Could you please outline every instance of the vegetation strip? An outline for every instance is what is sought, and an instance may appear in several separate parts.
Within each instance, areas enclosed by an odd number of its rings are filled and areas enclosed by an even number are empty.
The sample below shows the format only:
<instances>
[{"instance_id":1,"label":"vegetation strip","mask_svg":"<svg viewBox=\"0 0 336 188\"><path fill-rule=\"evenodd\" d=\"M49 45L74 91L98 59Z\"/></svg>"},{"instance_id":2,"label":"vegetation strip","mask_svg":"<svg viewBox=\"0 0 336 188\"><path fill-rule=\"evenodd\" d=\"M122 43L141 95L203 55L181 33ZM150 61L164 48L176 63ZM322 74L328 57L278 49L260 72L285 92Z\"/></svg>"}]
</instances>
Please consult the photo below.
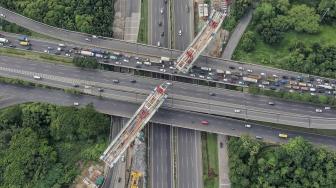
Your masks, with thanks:
<instances>
[{"instance_id":1,"label":"vegetation strip","mask_svg":"<svg viewBox=\"0 0 336 188\"><path fill-rule=\"evenodd\" d=\"M140 26L138 36L138 42L140 43L147 44L148 42L148 0L141 0L141 13Z\"/></svg>"},{"instance_id":2,"label":"vegetation strip","mask_svg":"<svg viewBox=\"0 0 336 188\"><path fill-rule=\"evenodd\" d=\"M219 187L219 181L218 172L219 174L218 165L218 153L217 138L217 134L213 133L208 133L202 132L202 152L203 170L203 174L204 188L210 188Z\"/></svg>"}]
</instances>

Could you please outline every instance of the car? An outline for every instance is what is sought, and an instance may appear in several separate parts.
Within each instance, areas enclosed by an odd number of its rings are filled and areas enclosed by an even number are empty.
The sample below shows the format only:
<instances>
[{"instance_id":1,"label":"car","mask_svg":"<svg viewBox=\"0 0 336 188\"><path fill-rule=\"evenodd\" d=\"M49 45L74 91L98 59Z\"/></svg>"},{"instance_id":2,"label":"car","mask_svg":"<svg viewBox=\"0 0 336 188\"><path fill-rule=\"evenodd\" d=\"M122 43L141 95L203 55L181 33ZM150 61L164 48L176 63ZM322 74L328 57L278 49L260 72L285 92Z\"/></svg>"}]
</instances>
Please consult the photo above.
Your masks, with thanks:
<instances>
[{"instance_id":1,"label":"car","mask_svg":"<svg viewBox=\"0 0 336 188\"><path fill-rule=\"evenodd\" d=\"M201 123L203 125L208 125L210 123L206 120L202 120Z\"/></svg>"},{"instance_id":2,"label":"car","mask_svg":"<svg viewBox=\"0 0 336 188\"><path fill-rule=\"evenodd\" d=\"M119 83L119 80L118 79L114 79L113 81L112 79L113 83Z\"/></svg>"},{"instance_id":3,"label":"car","mask_svg":"<svg viewBox=\"0 0 336 188\"><path fill-rule=\"evenodd\" d=\"M272 101L269 101L268 104L270 105L274 105L276 104Z\"/></svg>"},{"instance_id":4,"label":"car","mask_svg":"<svg viewBox=\"0 0 336 188\"><path fill-rule=\"evenodd\" d=\"M212 92L210 92L209 95L212 96L216 96L216 94Z\"/></svg>"},{"instance_id":5,"label":"car","mask_svg":"<svg viewBox=\"0 0 336 188\"><path fill-rule=\"evenodd\" d=\"M159 21L158 24L160 26L162 26L162 21Z\"/></svg>"},{"instance_id":6,"label":"car","mask_svg":"<svg viewBox=\"0 0 336 188\"><path fill-rule=\"evenodd\" d=\"M260 73L261 76L265 76L266 74L262 72L263 73Z\"/></svg>"},{"instance_id":7,"label":"car","mask_svg":"<svg viewBox=\"0 0 336 188\"><path fill-rule=\"evenodd\" d=\"M85 85L84 88L87 89L91 88L91 86Z\"/></svg>"},{"instance_id":8,"label":"car","mask_svg":"<svg viewBox=\"0 0 336 188\"><path fill-rule=\"evenodd\" d=\"M35 75L32 77L36 80L41 80L41 77L36 75Z\"/></svg>"},{"instance_id":9,"label":"car","mask_svg":"<svg viewBox=\"0 0 336 188\"><path fill-rule=\"evenodd\" d=\"M74 102L73 105L75 106L79 106L79 103L78 102Z\"/></svg>"},{"instance_id":10,"label":"car","mask_svg":"<svg viewBox=\"0 0 336 188\"><path fill-rule=\"evenodd\" d=\"M140 61L137 61L136 64L140 65L144 64Z\"/></svg>"},{"instance_id":11,"label":"car","mask_svg":"<svg viewBox=\"0 0 336 188\"><path fill-rule=\"evenodd\" d=\"M33 47L29 46L25 49L28 50L32 50L32 48Z\"/></svg>"},{"instance_id":12,"label":"car","mask_svg":"<svg viewBox=\"0 0 336 188\"><path fill-rule=\"evenodd\" d=\"M92 35L92 38L97 39L95 38L99 38L95 35Z\"/></svg>"},{"instance_id":13,"label":"car","mask_svg":"<svg viewBox=\"0 0 336 188\"><path fill-rule=\"evenodd\" d=\"M236 68L233 66L229 66L229 70L230 69L234 70Z\"/></svg>"},{"instance_id":14,"label":"car","mask_svg":"<svg viewBox=\"0 0 336 188\"><path fill-rule=\"evenodd\" d=\"M53 54L57 55L61 55L61 52L58 51Z\"/></svg>"},{"instance_id":15,"label":"car","mask_svg":"<svg viewBox=\"0 0 336 188\"><path fill-rule=\"evenodd\" d=\"M226 78L223 79L224 82L228 82L228 79Z\"/></svg>"},{"instance_id":16,"label":"car","mask_svg":"<svg viewBox=\"0 0 336 188\"><path fill-rule=\"evenodd\" d=\"M161 72L166 72L166 70L164 69L160 69Z\"/></svg>"},{"instance_id":17,"label":"car","mask_svg":"<svg viewBox=\"0 0 336 188\"><path fill-rule=\"evenodd\" d=\"M14 48L16 48L16 46L11 44L10 43L9 47Z\"/></svg>"},{"instance_id":18,"label":"car","mask_svg":"<svg viewBox=\"0 0 336 188\"><path fill-rule=\"evenodd\" d=\"M283 133L280 133L278 136L281 138L287 139L288 137L288 135Z\"/></svg>"},{"instance_id":19,"label":"car","mask_svg":"<svg viewBox=\"0 0 336 188\"><path fill-rule=\"evenodd\" d=\"M264 138L260 136L256 136L256 139L262 139Z\"/></svg>"},{"instance_id":20,"label":"car","mask_svg":"<svg viewBox=\"0 0 336 188\"><path fill-rule=\"evenodd\" d=\"M122 62L116 61L115 64L120 65L121 63Z\"/></svg>"},{"instance_id":21,"label":"car","mask_svg":"<svg viewBox=\"0 0 336 188\"><path fill-rule=\"evenodd\" d=\"M104 89L102 88L98 88L99 93L100 92L104 92Z\"/></svg>"},{"instance_id":22,"label":"car","mask_svg":"<svg viewBox=\"0 0 336 188\"><path fill-rule=\"evenodd\" d=\"M138 68L141 68L141 65L138 64L134 67Z\"/></svg>"},{"instance_id":23,"label":"car","mask_svg":"<svg viewBox=\"0 0 336 188\"><path fill-rule=\"evenodd\" d=\"M160 41L157 42L157 43L158 48L159 47L161 46Z\"/></svg>"},{"instance_id":24,"label":"car","mask_svg":"<svg viewBox=\"0 0 336 188\"><path fill-rule=\"evenodd\" d=\"M127 59L123 59L124 62L128 63L130 61Z\"/></svg>"},{"instance_id":25,"label":"car","mask_svg":"<svg viewBox=\"0 0 336 188\"><path fill-rule=\"evenodd\" d=\"M245 124L245 128L251 128L251 125L249 124Z\"/></svg>"},{"instance_id":26,"label":"car","mask_svg":"<svg viewBox=\"0 0 336 188\"><path fill-rule=\"evenodd\" d=\"M131 79L130 82L132 83L136 83L136 80L135 79Z\"/></svg>"},{"instance_id":27,"label":"car","mask_svg":"<svg viewBox=\"0 0 336 188\"><path fill-rule=\"evenodd\" d=\"M186 5L186 12L189 13L190 9L188 5Z\"/></svg>"},{"instance_id":28,"label":"car","mask_svg":"<svg viewBox=\"0 0 336 188\"><path fill-rule=\"evenodd\" d=\"M121 157L121 161L124 162L125 160L125 156L123 154Z\"/></svg>"},{"instance_id":29,"label":"car","mask_svg":"<svg viewBox=\"0 0 336 188\"><path fill-rule=\"evenodd\" d=\"M237 68L240 70L244 70L244 68L240 66L240 67Z\"/></svg>"},{"instance_id":30,"label":"car","mask_svg":"<svg viewBox=\"0 0 336 188\"><path fill-rule=\"evenodd\" d=\"M170 66L169 69L173 70L177 70L176 69L174 66Z\"/></svg>"},{"instance_id":31,"label":"car","mask_svg":"<svg viewBox=\"0 0 336 188\"><path fill-rule=\"evenodd\" d=\"M239 109L235 109L234 112L236 113L240 113L242 111Z\"/></svg>"},{"instance_id":32,"label":"car","mask_svg":"<svg viewBox=\"0 0 336 188\"><path fill-rule=\"evenodd\" d=\"M317 108L317 109L314 110L318 113L322 113L322 109Z\"/></svg>"},{"instance_id":33,"label":"car","mask_svg":"<svg viewBox=\"0 0 336 188\"><path fill-rule=\"evenodd\" d=\"M247 72L252 73L254 71L252 69L248 69Z\"/></svg>"},{"instance_id":34,"label":"car","mask_svg":"<svg viewBox=\"0 0 336 188\"><path fill-rule=\"evenodd\" d=\"M6 18L6 16L5 15L1 13L0 16L1 17Z\"/></svg>"},{"instance_id":35,"label":"car","mask_svg":"<svg viewBox=\"0 0 336 188\"><path fill-rule=\"evenodd\" d=\"M118 183L120 183L122 179L120 176L118 179Z\"/></svg>"},{"instance_id":36,"label":"car","mask_svg":"<svg viewBox=\"0 0 336 188\"><path fill-rule=\"evenodd\" d=\"M191 77L195 77L196 75L191 73L190 75Z\"/></svg>"},{"instance_id":37,"label":"car","mask_svg":"<svg viewBox=\"0 0 336 188\"><path fill-rule=\"evenodd\" d=\"M164 0L164 3L167 4L167 0Z\"/></svg>"},{"instance_id":38,"label":"car","mask_svg":"<svg viewBox=\"0 0 336 188\"><path fill-rule=\"evenodd\" d=\"M64 54L69 57L72 55L68 53Z\"/></svg>"},{"instance_id":39,"label":"car","mask_svg":"<svg viewBox=\"0 0 336 188\"><path fill-rule=\"evenodd\" d=\"M91 42L91 39L87 38L85 38L86 41Z\"/></svg>"},{"instance_id":40,"label":"car","mask_svg":"<svg viewBox=\"0 0 336 188\"><path fill-rule=\"evenodd\" d=\"M199 75L199 79L200 78L204 79L206 77L203 75Z\"/></svg>"},{"instance_id":41,"label":"car","mask_svg":"<svg viewBox=\"0 0 336 188\"><path fill-rule=\"evenodd\" d=\"M48 50L53 50L55 48L51 47L47 47Z\"/></svg>"},{"instance_id":42,"label":"car","mask_svg":"<svg viewBox=\"0 0 336 188\"><path fill-rule=\"evenodd\" d=\"M162 32L161 35L161 37L164 37L164 32Z\"/></svg>"},{"instance_id":43,"label":"car","mask_svg":"<svg viewBox=\"0 0 336 188\"><path fill-rule=\"evenodd\" d=\"M207 76L208 81L209 80L210 80L214 79L210 76Z\"/></svg>"},{"instance_id":44,"label":"car","mask_svg":"<svg viewBox=\"0 0 336 188\"><path fill-rule=\"evenodd\" d=\"M73 86L73 87L77 87L75 88L79 87L79 84L74 83Z\"/></svg>"},{"instance_id":45,"label":"car","mask_svg":"<svg viewBox=\"0 0 336 188\"><path fill-rule=\"evenodd\" d=\"M161 15L162 13L163 15L164 10L162 7L160 10Z\"/></svg>"},{"instance_id":46,"label":"car","mask_svg":"<svg viewBox=\"0 0 336 188\"><path fill-rule=\"evenodd\" d=\"M324 109L326 110L330 110L332 108L328 106L327 105Z\"/></svg>"},{"instance_id":47,"label":"car","mask_svg":"<svg viewBox=\"0 0 336 188\"><path fill-rule=\"evenodd\" d=\"M178 35L181 36L182 34L182 30L181 29L178 31Z\"/></svg>"},{"instance_id":48,"label":"car","mask_svg":"<svg viewBox=\"0 0 336 188\"><path fill-rule=\"evenodd\" d=\"M220 148L223 148L223 144L224 143L220 142Z\"/></svg>"}]
</instances>

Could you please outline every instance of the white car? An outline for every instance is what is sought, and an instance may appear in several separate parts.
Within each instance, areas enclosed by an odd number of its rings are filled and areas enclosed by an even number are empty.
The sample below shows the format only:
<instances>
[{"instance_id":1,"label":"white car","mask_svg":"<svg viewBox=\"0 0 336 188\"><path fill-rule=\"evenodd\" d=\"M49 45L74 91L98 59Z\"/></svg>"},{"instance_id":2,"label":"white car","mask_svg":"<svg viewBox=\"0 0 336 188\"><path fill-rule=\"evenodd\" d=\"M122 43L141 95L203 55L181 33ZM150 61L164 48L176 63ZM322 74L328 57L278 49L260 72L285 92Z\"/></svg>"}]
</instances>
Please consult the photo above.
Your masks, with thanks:
<instances>
[{"instance_id":1,"label":"white car","mask_svg":"<svg viewBox=\"0 0 336 188\"><path fill-rule=\"evenodd\" d=\"M239 109L235 109L234 112L236 113L240 113L242 111Z\"/></svg>"},{"instance_id":2,"label":"white car","mask_svg":"<svg viewBox=\"0 0 336 188\"><path fill-rule=\"evenodd\" d=\"M166 72L166 70L164 69L160 69L161 72Z\"/></svg>"},{"instance_id":3,"label":"white car","mask_svg":"<svg viewBox=\"0 0 336 188\"><path fill-rule=\"evenodd\" d=\"M139 61L137 61L136 64L142 65L143 63Z\"/></svg>"},{"instance_id":4,"label":"white car","mask_svg":"<svg viewBox=\"0 0 336 188\"><path fill-rule=\"evenodd\" d=\"M160 45L160 41L158 41L157 44L158 47L162 46Z\"/></svg>"},{"instance_id":5,"label":"white car","mask_svg":"<svg viewBox=\"0 0 336 188\"><path fill-rule=\"evenodd\" d=\"M224 82L228 82L228 79L226 78L223 79Z\"/></svg>"},{"instance_id":6,"label":"white car","mask_svg":"<svg viewBox=\"0 0 336 188\"><path fill-rule=\"evenodd\" d=\"M202 75L199 75L199 79L200 78L204 79L206 77Z\"/></svg>"},{"instance_id":7,"label":"white car","mask_svg":"<svg viewBox=\"0 0 336 188\"><path fill-rule=\"evenodd\" d=\"M181 29L178 31L178 35L181 36L182 34L182 30Z\"/></svg>"},{"instance_id":8,"label":"white car","mask_svg":"<svg viewBox=\"0 0 336 188\"><path fill-rule=\"evenodd\" d=\"M261 76L265 76L266 74L262 72L263 73L260 73Z\"/></svg>"},{"instance_id":9,"label":"white car","mask_svg":"<svg viewBox=\"0 0 336 188\"><path fill-rule=\"evenodd\" d=\"M173 70L175 70L177 69L173 66L168 67Z\"/></svg>"},{"instance_id":10,"label":"white car","mask_svg":"<svg viewBox=\"0 0 336 188\"><path fill-rule=\"evenodd\" d=\"M238 67L239 70L244 70L244 68L242 67Z\"/></svg>"},{"instance_id":11,"label":"white car","mask_svg":"<svg viewBox=\"0 0 336 188\"><path fill-rule=\"evenodd\" d=\"M124 62L128 63L130 61L127 59L123 59Z\"/></svg>"},{"instance_id":12,"label":"white car","mask_svg":"<svg viewBox=\"0 0 336 188\"><path fill-rule=\"evenodd\" d=\"M245 128L251 128L251 125L249 124L245 124Z\"/></svg>"},{"instance_id":13,"label":"white car","mask_svg":"<svg viewBox=\"0 0 336 188\"><path fill-rule=\"evenodd\" d=\"M1 13L0 16L1 17L6 18L6 16L5 15Z\"/></svg>"},{"instance_id":14,"label":"white car","mask_svg":"<svg viewBox=\"0 0 336 188\"><path fill-rule=\"evenodd\" d=\"M195 77L197 75L194 74L190 74L191 77Z\"/></svg>"},{"instance_id":15,"label":"white car","mask_svg":"<svg viewBox=\"0 0 336 188\"><path fill-rule=\"evenodd\" d=\"M254 72L250 69L248 69L247 72L251 73Z\"/></svg>"},{"instance_id":16,"label":"white car","mask_svg":"<svg viewBox=\"0 0 336 188\"><path fill-rule=\"evenodd\" d=\"M79 106L79 103L78 102L74 102L74 106Z\"/></svg>"},{"instance_id":17,"label":"white car","mask_svg":"<svg viewBox=\"0 0 336 188\"><path fill-rule=\"evenodd\" d=\"M164 10L162 7L160 10L161 15L162 13L163 15Z\"/></svg>"},{"instance_id":18,"label":"white car","mask_svg":"<svg viewBox=\"0 0 336 188\"><path fill-rule=\"evenodd\" d=\"M322 109L316 109L315 111L318 113L322 113Z\"/></svg>"},{"instance_id":19,"label":"white car","mask_svg":"<svg viewBox=\"0 0 336 188\"><path fill-rule=\"evenodd\" d=\"M328 106L327 105L324 109L326 110L330 110L332 108Z\"/></svg>"},{"instance_id":20,"label":"white car","mask_svg":"<svg viewBox=\"0 0 336 188\"><path fill-rule=\"evenodd\" d=\"M69 57L72 56L68 53L64 54Z\"/></svg>"},{"instance_id":21,"label":"white car","mask_svg":"<svg viewBox=\"0 0 336 188\"><path fill-rule=\"evenodd\" d=\"M32 77L36 80L41 80L41 77L36 75L35 75Z\"/></svg>"},{"instance_id":22,"label":"white car","mask_svg":"<svg viewBox=\"0 0 336 188\"><path fill-rule=\"evenodd\" d=\"M92 38L97 39L95 38L99 38L95 35L92 35Z\"/></svg>"},{"instance_id":23,"label":"white car","mask_svg":"<svg viewBox=\"0 0 336 188\"><path fill-rule=\"evenodd\" d=\"M122 63L117 61L116 60L115 64L120 65Z\"/></svg>"}]
</instances>

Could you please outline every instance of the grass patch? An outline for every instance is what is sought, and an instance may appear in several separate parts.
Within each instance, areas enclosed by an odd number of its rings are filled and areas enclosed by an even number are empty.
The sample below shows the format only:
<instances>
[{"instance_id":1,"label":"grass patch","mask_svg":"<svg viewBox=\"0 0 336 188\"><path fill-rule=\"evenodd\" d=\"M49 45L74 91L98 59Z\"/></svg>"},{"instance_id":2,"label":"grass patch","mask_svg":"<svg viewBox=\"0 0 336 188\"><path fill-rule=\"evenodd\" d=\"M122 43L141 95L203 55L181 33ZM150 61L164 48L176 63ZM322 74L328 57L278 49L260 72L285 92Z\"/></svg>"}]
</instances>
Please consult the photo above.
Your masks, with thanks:
<instances>
[{"instance_id":1,"label":"grass patch","mask_svg":"<svg viewBox=\"0 0 336 188\"><path fill-rule=\"evenodd\" d=\"M140 26L138 36L138 42L141 43L147 44L148 42L148 0L141 0L141 15Z\"/></svg>"},{"instance_id":2,"label":"grass patch","mask_svg":"<svg viewBox=\"0 0 336 188\"><path fill-rule=\"evenodd\" d=\"M258 64L262 64L274 67L278 67L278 63L282 62L287 60L289 54L288 47L296 41L300 41L306 44L311 44L315 42L318 42L322 44L336 44L336 37L334 37L336 31L336 27L334 26L320 25L320 33L316 34L309 34L293 32L293 31L285 33L282 41L278 45L274 46L269 45L263 42L260 36L256 33L256 39L255 50L251 52L245 52L239 45L234 54L232 59L242 61ZM252 26L250 25L246 31L256 32Z\"/></svg>"},{"instance_id":3,"label":"grass patch","mask_svg":"<svg viewBox=\"0 0 336 188\"><path fill-rule=\"evenodd\" d=\"M202 133L202 150L203 156L202 154L203 168L203 172L204 188L217 188L219 187L218 168L218 156L217 139L217 135L213 133Z\"/></svg>"},{"instance_id":4,"label":"grass patch","mask_svg":"<svg viewBox=\"0 0 336 188\"><path fill-rule=\"evenodd\" d=\"M72 63L72 59L70 58L59 56L46 54L36 53L38 52L26 51L17 49L9 48L0 48L0 55L15 57L21 57L32 60L41 60L50 62L55 63L65 63L67 64Z\"/></svg>"}]
</instances>

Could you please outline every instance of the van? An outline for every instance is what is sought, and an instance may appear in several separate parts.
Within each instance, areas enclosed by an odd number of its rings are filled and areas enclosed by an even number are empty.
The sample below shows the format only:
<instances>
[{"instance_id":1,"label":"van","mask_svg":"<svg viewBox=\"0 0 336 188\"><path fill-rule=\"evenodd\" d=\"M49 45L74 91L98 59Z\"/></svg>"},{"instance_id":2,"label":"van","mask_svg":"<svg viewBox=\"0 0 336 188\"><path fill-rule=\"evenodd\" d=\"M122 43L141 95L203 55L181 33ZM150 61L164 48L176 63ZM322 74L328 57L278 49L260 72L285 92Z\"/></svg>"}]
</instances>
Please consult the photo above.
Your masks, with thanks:
<instances>
[{"instance_id":1,"label":"van","mask_svg":"<svg viewBox=\"0 0 336 188\"><path fill-rule=\"evenodd\" d=\"M251 125L249 124L245 124L245 128L251 128Z\"/></svg>"}]
</instances>

